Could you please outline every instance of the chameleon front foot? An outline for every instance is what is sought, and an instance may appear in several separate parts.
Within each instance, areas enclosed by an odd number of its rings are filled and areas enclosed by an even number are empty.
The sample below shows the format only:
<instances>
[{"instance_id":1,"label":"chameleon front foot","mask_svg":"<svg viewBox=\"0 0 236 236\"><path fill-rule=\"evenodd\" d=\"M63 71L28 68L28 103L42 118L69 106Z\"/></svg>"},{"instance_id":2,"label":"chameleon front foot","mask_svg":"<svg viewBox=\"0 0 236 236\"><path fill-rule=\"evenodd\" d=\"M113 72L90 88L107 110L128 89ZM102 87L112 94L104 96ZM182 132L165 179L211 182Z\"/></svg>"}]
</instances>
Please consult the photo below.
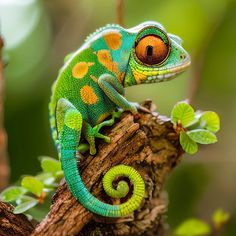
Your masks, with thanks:
<instances>
[{"instance_id":1,"label":"chameleon front foot","mask_svg":"<svg viewBox=\"0 0 236 236\"><path fill-rule=\"evenodd\" d=\"M146 108L142 106L138 103L134 102L129 102L133 105L132 106L136 108L137 110L138 111L146 113L151 113L149 112L151 111Z\"/></svg>"}]
</instances>

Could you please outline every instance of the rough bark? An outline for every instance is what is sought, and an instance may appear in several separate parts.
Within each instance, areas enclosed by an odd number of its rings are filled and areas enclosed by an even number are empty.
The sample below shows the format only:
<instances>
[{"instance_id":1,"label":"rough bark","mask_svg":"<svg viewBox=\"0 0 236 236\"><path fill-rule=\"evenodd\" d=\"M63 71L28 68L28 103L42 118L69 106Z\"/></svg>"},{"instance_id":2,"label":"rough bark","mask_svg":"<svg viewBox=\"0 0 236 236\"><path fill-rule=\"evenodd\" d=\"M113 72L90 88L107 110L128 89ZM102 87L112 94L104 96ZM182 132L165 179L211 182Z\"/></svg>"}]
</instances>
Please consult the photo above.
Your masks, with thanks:
<instances>
[{"instance_id":1,"label":"rough bark","mask_svg":"<svg viewBox=\"0 0 236 236\"><path fill-rule=\"evenodd\" d=\"M4 88L3 73L3 62L1 57L3 45L3 41L1 37L0 38L0 191L7 186L8 183L9 173L8 161L6 147L6 139L7 141L6 133L4 129L4 124L3 126L4 118L4 114L3 103L4 97L3 90L4 92L3 86Z\"/></svg>"},{"instance_id":2,"label":"rough bark","mask_svg":"<svg viewBox=\"0 0 236 236\"><path fill-rule=\"evenodd\" d=\"M29 222L25 215L21 214L16 215L12 213L13 209L13 205L12 207L11 205L6 203L0 202L0 235L3 236L16 236L14 235L21 236L25 236L30 235L30 234L34 228L34 227L30 221Z\"/></svg>"},{"instance_id":3,"label":"rough bark","mask_svg":"<svg viewBox=\"0 0 236 236\"><path fill-rule=\"evenodd\" d=\"M88 211L75 200L67 188L64 182L60 186L53 198L53 203L49 213L45 219L38 225L32 235L36 236L47 235L133 235L163 235L164 228L163 217L167 209L168 200L167 195L163 188L167 174L173 169L180 160L180 157L183 152L179 144L178 136L173 129L172 125L168 119L157 114L140 113L135 117L127 113L122 116L122 119L111 128L103 131L111 137L111 144L100 143L98 147L98 154L94 157L88 156L80 163L79 167L85 184L90 191L96 196L104 201L112 203L112 201L104 192L101 183L102 177L111 167L121 163L132 166L139 171L146 183L146 196L140 208L128 217L116 219L110 219L94 215ZM151 103L146 103L147 107Z\"/></svg>"}]
</instances>

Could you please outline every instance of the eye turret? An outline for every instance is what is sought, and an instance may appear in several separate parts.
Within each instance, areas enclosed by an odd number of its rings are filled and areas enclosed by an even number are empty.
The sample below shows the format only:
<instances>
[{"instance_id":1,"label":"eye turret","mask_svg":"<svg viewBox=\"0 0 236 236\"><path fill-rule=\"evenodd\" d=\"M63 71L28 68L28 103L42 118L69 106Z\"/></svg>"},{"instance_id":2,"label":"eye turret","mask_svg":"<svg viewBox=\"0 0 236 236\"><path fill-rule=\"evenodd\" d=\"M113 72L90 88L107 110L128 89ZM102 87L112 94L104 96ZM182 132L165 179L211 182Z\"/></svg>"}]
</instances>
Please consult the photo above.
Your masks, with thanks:
<instances>
[{"instance_id":1,"label":"eye turret","mask_svg":"<svg viewBox=\"0 0 236 236\"><path fill-rule=\"evenodd\" d=\"M135 49L135 53L138 59L142 62L149 65L157 65L162 63L167 57L169 53L169 46L165 44L163 40L158 36L156 35L147 35L140 39L136 44Z\"/></svg>"}]
</instances>

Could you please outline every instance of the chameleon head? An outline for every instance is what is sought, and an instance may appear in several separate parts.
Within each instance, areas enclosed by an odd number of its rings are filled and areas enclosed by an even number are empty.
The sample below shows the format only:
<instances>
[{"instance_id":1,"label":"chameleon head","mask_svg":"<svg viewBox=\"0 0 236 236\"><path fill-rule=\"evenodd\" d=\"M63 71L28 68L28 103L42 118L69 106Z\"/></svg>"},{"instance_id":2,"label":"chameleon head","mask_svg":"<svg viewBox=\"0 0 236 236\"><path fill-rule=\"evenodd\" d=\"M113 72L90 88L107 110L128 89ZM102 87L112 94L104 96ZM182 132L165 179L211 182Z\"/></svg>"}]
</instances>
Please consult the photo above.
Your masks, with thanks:
<instances>
[{"instance_id":1,"label":"chameleon head","mask_svg":"<svg viewBox=\"0 0 236 236\"><path fill-rule=\"evenodd\" d=\"M124 85L125 87L137 84L146 83L155 83L164 81L169 80L174 78L180 73L186 70L186 69L190 64L190 57L188 53L183 49L182 45L182 41L179 37L172 34L168 34L162 25L156 22L145 22L135 27L128 30L131 34L135 33L136 37L131 53L129 61L129 67L124 80Z\"/></svg>"}]
</instances>

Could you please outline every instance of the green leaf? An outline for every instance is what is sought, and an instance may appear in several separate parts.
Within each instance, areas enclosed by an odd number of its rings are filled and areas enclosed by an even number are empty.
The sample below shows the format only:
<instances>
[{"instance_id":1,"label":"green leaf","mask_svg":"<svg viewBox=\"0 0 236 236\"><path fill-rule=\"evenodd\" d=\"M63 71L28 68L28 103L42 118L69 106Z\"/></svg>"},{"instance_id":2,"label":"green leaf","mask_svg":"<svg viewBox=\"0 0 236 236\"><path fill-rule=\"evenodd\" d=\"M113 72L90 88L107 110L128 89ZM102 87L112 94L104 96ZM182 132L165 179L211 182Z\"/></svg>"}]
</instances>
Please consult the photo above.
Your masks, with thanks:
<instances>
[{"instance_id":1,"label":"green leaf","mask_svg":"<svg viewBox=\"0 0 236 236\"><path fill-rule=\"evenodd\" d=\"M202 113L199 119L199 122L201 127L206 129L214 133L217 133L215 132L219 131L220 127L220 119L218 115L214 112L210 111L205 111L207 112Z\"/></svg>"},{"instance_id":2,"label":"green leaf","mask_svg":"<svg viewBox=\"0 0 236 236\"><path fill-rule=\"evenodd\" d=\"M211 231L211 230L208 224L207 224L203 221L198 219L192 218L190 219L188 219L178 226L176 230L175 229L175 233L176 235L187 236L197 236L209 234Z\"/></svg>"},{"instance_id":3,"label":"green leaf","mask_svg":"<svg viewBox=\"0 0 236 236\"><path fill-rule=\"evenodd\" d=\"M213 214L212 216L212 220L216 229L220 229L224 223L225 224L228 221L230 217L229 213L221 209L217 209Z\"/></svg>"},{"instance_id":4,"label":"green leaf","mask_svg":"<svg viewBox=\"0 0 236 236\"><path fill-rule=\"evenodd\" d=\"M57 171L61 171L61 165L59 161L55 159L48 157L42 157L41 160L41 166L44 172L49 172L55 174L56 174Z\"/></svg>"},{"instance_id":5,"label":"green leaf","mask_svg":"<svg viewBox=\"0 0 236 236\"><path fill-rule=\"evenodd\" d=\"M50 186L54 184L55 182L55 178L52 173L44 172L36 176L37 179L44 183L44 186Z\"/></svg>"},{"instance_id":6,"label":"green leaf","mask_svg":"<svg viewBox=\"0 0 236 236\"><path fill-rule=\"evenodd\" d=\"M198 147L197 143L190 138L185 132L181 132L180 135L180 143L183 149L186 153L193 154L197 152L198 151Z\"/></svg>"},{"instance_id":7,"label":"green leaf","mask_svg":"<svg viewBox=\"0 0 236 236\"><path fill-rule=\"evenodd\" d=\"M19 214L24 212L28 210L38 204L38 203L37 199L31 198L28 199L28 200L22 203L15 207L14 211L12 212L15 214Z\"/></svg>"},{"instance_id":8,"label":"green leaf","mask_svg":"<svg viewBox=\"0 0 236 236\"><path fill-rule=\"evenodd\" d=\"M64 173L61 169L60 171L56 172L56 178L58 179L62 179L64 177Z\"/></svg>"},{"instance_id":9,"label":"green leaf","mask_svg":"<svg viewBox=\"0 0 236 236\"><path fill-rule=\"evenodd\" d=\"M190 125L194 122L195 118L194 110L188 103L184 102L178 102L174 107L171 114L171 119L174 124L178 124L176 123L181 122L182 126L185 127L189 126Z\"/></svg>"},{"instance_id":10,"label":"green leaf","mask_svg":"<svg viewBox=\"0 0 236 236\"><path fill-rule=\"evenodd\" d=\"M201 129L194 129L196 130L187 131L187 135L194 141L201 144L211 144L217 142L217 138L214 133L211 132L207 130Z\"/></svg>"},{"instance_id":11,"label":"green leaf","mask_svg":"<svg viewBox=\"0 0 236 236\"><path fill-rule=\"evenodd\" d=\"M25 214L28 220L31 221L33 220L33 216L29 214Z\"/></svg>"},{"instance_id":12,"label":"green leaf","mask_svg":"<svg viewBox=\"0 0 236 236\"><path fill-rule=\"evenodd\" d=\"M36 178L32 176L27 176L23 178L21 182L21 186L25 188L30 192L34 194L39 197L41 194L43 190L44 186L44 185L41 181Z\"/></svg>"},{"instance_id":13,"label":"green leaf","mask_svg":"<svg viewBox=\"0 0 236 236\"><path fill-rule=\"evenodd\" d=\"M13 187L6 188L0 195L0 199L5 202L11 202L16 200L23 196L27 191L25 188L16 186L11 186Z\"/></svg>"}]
</instances>

